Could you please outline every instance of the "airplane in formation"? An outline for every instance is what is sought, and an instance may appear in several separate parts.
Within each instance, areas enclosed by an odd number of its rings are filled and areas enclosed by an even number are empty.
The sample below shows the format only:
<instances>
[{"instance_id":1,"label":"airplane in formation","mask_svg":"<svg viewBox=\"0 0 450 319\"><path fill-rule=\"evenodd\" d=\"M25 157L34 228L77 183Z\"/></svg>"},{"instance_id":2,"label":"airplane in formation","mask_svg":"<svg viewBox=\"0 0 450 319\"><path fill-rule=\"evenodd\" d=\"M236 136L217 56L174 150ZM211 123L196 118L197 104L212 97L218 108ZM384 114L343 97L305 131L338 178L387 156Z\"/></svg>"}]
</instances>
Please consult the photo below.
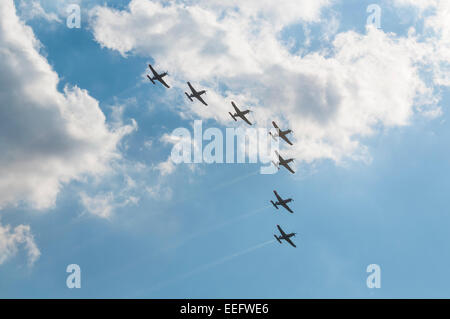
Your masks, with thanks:
<instances>
[{"instance_id":1,"label":"airplane in formation","mask_svg":"<svg viewBox=\"0 0 450 319\"><path fill-rule=\"evenodd\" d=\"M206 106L208 105L201 97L202 93L203 94L207 92L204 90L200 91L196 91L193 87L190 82L187 82L188 85L192 93L190 94L189 95L186 91L185 93L186 95L192 103L194 97Z\"/></svg>"},{"instance_id":2,"label":"airplane in formation","mask_svg":"<svg viewBox=\"0 0 450 319\"><path fill-rule=\"evenodd\" d=\"M169 74L166 72L159 74L155 71L151 64L148 65L153 75L153 77L150 77L148 74L147 77L154 85L155 83L155 81L159 81L162 84L167 88L171 88L170 87L162 78Z\"/></svg>"},{"instance_id":3,"label":"airplane in formation","mask_svg":"<svg viewBox=\"0 0 450 319\"><path fill-rule=\"evenodd\" d=\"M277 202L270 201L275 208L279 210L278 206L281 206L291 213L294 213L287 204L288 203L293 201L294 200L290 198L286 199L282 199L280 195L278 194L276 190L273 191L277 199Z\"/></svg>"},{"instance_id":4,"label":"airplane in formation","mask_svg":"<svg viewBox=\"0 0 450 319\"><path fill-rule=\"evenodd\" d=\"M278 158L278 163L275 163L273 160L272 163L279 169L280 169L280 165L285 167L287 170L293 174L295 174L295 171L287 164L294 161L293 160L292 158L286 160L282 158L280 154L275 150L275 152Z\"/></svg>"},{"instance_id":5,"label":"airplane in formation","mask_svg":"<svg viewBox=\"0 0 450 319\"><path fill-rule=\"evenodd\" d=\"M296 245L292 242L290 238L293 237L295 237L296 233L294 233L286 234L278 224L277 227L280 233L280 236L274 235L274 236L281 245L282 241L280 240L284 240L294 247L296 248Z\"/></svg>"},{"instance_id":6,"label":"airplane in formation","mask_svg":"<svg viewBox=\"0 0 450 319\"><path fill-rule=\"evenodd\" d=\"M168 71L160 74L154 70L151 64L148 65L154 76L147 75L147 77L154 85L156 80L158 81L167 88L171 87L164 81L163 77L168 76ZM279 210L278 206L281 206L291 213L294 213L286 203L293 201L291 198L287 199L282 199L280 195L274 189L274 193L277 199L277 202L270 201L275 208ZM185 93L189 100L192 102L194 97L207 107L208 104L201 98L201 95L207 92L204 90L200 91L196 91L189 81L187 83L191 91L191 94ZM275 140L277 136L281 138L290 145L293 145L291 141L285 136L293 131L289 129L284 131L279 128L275 121L272 121L272 124L277 131L276 134L269 133ZM277 241L281 244L283 239L295 248L297 246L289 239L297 234L295 233L286 234L278 224L277 227L280 233L280 236L274 235ZM248 124L251 125L253 124L244 116L250 112L249 110L240 111L233 101L231 103L235 110L236 114L229 113L234 120L237 121L236 117L239 117ZM280 165L284 166L287 170L293 174L295 173L288 164L293 161L293 158L284 160L276 150L275 152L278 157L278 163L272 162L280 170Z\"/></svg>"},{"instance_id":7,"label":"airplane in formation","mask_svg":"<svg viewBox=\"0 0 450 319\"><path fill-rule=\"evenodd\" d=\"M240 111L238 107L237 107L233 101L231 103L234 108L236 113L234 114L233 115L230 111L229 113L234 120L237 121L236 117L238 116L239 117L247 123L247 124L252 125L252 123L244 116L250 112L250 110L248 110Z\"/></svg>"},{"instance_id":8,"label":"airplane in formation","mask_svg":"<svg viewBox=\"0 0 450 319\"><path fill-rule=\"evenodd\" d=\"M272 125L273 125L277 132L276 134L272 134L270 131L269 134L275 139L276 137L280 137L286 142L290 145L293 145L291 141L286 137L286 135L292 133L292 130L288 129L289 130L282 131L278 126L275 121L272 121Z\"/></svg>"}]
</instances>

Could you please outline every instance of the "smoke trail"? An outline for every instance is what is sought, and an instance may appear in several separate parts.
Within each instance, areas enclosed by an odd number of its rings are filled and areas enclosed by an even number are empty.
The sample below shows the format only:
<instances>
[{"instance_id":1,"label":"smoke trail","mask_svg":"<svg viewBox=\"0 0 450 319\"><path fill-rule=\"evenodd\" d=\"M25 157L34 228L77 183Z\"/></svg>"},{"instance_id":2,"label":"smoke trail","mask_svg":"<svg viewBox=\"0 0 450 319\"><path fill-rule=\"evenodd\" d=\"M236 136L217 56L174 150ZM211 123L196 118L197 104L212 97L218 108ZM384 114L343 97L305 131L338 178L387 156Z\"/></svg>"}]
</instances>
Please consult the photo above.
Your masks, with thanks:
<instances>
[{"instance_id":1,"label":"smoke trail","mask_svg":"<svg viewBox=\"0 0 450 319\"><path fill-rule=\"evenodd\" d=\"M174 244L166 246L163 250L162 248L161 251L166 251L179 248L187 243L194 238L199 237L232 224L238 221L248 217L253 216L271 207L269 206L265 206L254 210L242 215L236 217L223 222L223 223L210 227L205 228L205 230L194 233L184 238L184 240ZM122 266L122 271L126 268L132 267L134 265L139 261L133 260L134 261ZM139 260L143 260L142 256Z\"/></svg>"},{"instance_id":2,"label":"smoke trail","mask_svg":"<svg viewBox=\"0 0 450 319\"><path fill-rule=\"evenodd\" d=\"M240 176L232 180L224 182L225 183L220 184L215 187L211 189L211 192L218 190L236 183L248 178L252 176L256 175L260 172L258 169L257 171L251 172L245 175Z\"/></svg>"},{"instance_id":3,"label":"smoke trail","mask_svg":"<svg viewBox=\"0 0 450 319\"><path fill-rule=\"evenodd\" d=\"M220 229L230 225L239 221L257 214L262 212L266 210L271 207L266 205L266 206L258 208L247 213L228 220L221 223L198 232L192 234L185 237L183 241L170 246L169 247L170 249L174 249L179 247L185 244L191 240L198 237L203 236L212 232Z\"/></svg>"},{"instance_id":4,"label":"smoke trail","mask_svg":"<svg viewBox=\"0 0 450 319\"><path fill-rule=\"evenodd\" d=\"M252 172L245 175L240 176L234 179L220 184L213 187L208 187L207 185L207 190L203 190L194 194L191 194L186 198L175 199L170 202L173 204L177 204L182 202L191 201L196 201L194 200L202 195L205 196L206 194L210 194L217 191L242 181L252 176L258 175L259 171L259 170L256 171Z\"/></svg>"},{"instance_id":5,"label":"smoke trail","mask_svg":"<svg viewBox=\"0 0 450 319\"><path fill-rule=\"evenodd\" d=\"M233 254L222 258L214 262L201 266L185 275L189 277L199 272L201 272L224 263L237 257L241 256L270 244L276 242L273 239L256 245L239 252Z\"/></svg>"},{"instance_id":6,"label":"smoke trail","mask_svg":"<svg viewBox=\"0 0 450 319\"><path fill-rule=\"evenodd\" d=\"M175 277L175 278L169 280L155 285L147 291L149 293L157 291L172 284L176 283L180 281L191 277L197 274L207 270L213 267L220 265L233 259L247 254L251 252L261 248L275 242L275 240L273 239L258 244L246 249L230 255L224 257L212 262L202 265L188 272Z\"/></svg>"}]
</instances>

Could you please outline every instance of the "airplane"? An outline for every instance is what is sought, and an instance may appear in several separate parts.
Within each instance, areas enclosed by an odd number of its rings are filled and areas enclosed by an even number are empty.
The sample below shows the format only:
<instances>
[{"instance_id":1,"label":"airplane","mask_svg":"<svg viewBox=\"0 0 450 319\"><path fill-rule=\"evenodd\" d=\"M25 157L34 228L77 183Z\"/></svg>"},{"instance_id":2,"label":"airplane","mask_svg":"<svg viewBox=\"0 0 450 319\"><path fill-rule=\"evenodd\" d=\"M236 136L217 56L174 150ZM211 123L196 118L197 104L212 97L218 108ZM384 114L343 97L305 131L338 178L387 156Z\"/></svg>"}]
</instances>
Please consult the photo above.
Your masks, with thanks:
<instances>
[{"instance_id":1,"label":"airplane","mask_svg":"<svg viewBox=\"0 0 450 319\"><path fill-rule=\"evenodd\" d=\"M236 112L234 115L230 112L229 113L234 120L237 121L236 117L238 116L248 124L251 125L253 124L244 116L250 112L249 110L241 111L238 108L233 101L231 103L234 108Z\"/></svg>"},{"instance_id":2,"label":"airplane","mask_svg":"<svg viewBox=\"0 0 450 319\"><path fill-rule=\"evenodd\" d=\"M293 145L291 141L286 137L287 134L292 133L292 130L288 129L289 130L282 131L278 126L275 121L272 121L272 123L274 127L277 131L277 132L274 136L270 131L269 134L275 139L276 137L280 137L290 145Z\"/></svg>"},{"instance_id":3,"label":"airplane","mask_svg":"<svg viewBox=\"0 0 450 319\"><path fill-rule=\"evenodd\" d=\"M293 237L295 237L296 233L293 233L287 234L283 231L279 225L277 225L277 227L281 235L280 236L274 235L274 236L281 245L282 241L280 240L284 240L294 247L296 248L296 245L292 242L290 238Z\"/></svg>"},{"instance_id":4,"label":"airplane","mask_svg":"<svg viewBox=\"0 0 450 319\"><path fill-rule=\"evenodd\" d=\"M293 161L292 157L291 159L284 160L276 150L275 151L275 152L278 157L278 163L275 163L273 160L272 163L279 169L280 169L280 165L284 166L287 170L293 174L295 174L295 170L294 172L291 167L287 164Z\"/></svg>"},{"instance_id":5,"label":"airplane","mask_svg":"<svg viewBox=\"0 0 450 319\"><path fill-rule=\"evenodd\" d=\"M204 90L200 91L196 91L193 87L190 82L187 82L188 85L192 93L193 94L187 94L189 93L185 92L186 96L188 97L191 102L193 102L193 100L192 98L194 97L206 106L208 105L201 97L202 93L203 94L207 92Z\"/></svg>"},{"instance_id":6,"label":"airplane","mask_svg":"<svg viewBox=\"0 0 450 319\"><path fill-rule=\"evenodd\" d=\"M153 74L153 77L150 77L148 74L147 77L154 85L156 83L153 81L157 80L158 81L166 87L169 88L171 87L163 80L164 79L162 78L169 74L166 72L159 74L155 71L153 67L150 64L148 65L150 69Z\"/></svg>"},{"instance_id":7,"label":"airplane","mask_svg":"<svg viewBox=\"0 0 450 319\"><path fill-rule=\"evenodd\" d=\"M285 209L291 213L293 213L293 212L287 204L288 203L294 200L290 198L283 200L279 194L278 194L276 190L273 191L277 198L277 202L270 201L275 208L279 210L278 205L280 205L285 208Z\"/></svg>"}]
</instances>

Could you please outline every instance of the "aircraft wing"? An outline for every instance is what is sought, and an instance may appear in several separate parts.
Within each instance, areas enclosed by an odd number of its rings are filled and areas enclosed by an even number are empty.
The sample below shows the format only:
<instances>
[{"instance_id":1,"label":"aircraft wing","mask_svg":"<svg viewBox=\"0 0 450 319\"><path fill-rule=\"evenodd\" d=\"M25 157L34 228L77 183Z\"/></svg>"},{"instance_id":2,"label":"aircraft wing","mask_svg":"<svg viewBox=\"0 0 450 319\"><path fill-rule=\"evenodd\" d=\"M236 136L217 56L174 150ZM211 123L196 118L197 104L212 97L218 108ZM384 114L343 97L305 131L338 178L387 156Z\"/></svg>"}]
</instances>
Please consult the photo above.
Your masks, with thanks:
<instances>
[{"instance_id":1,"label":"aircraft wing","mask_svg":"<svg viewBox=\"0 0 450 319\"><path fill-rule=\"evenodd\" d=\"M295 248L296 248L296 245L289 239L291 238L284 238L287 242Z\"/></svg>"},{"instance_id":2,"label":"aircraft wing","mask_svg":"<svg viewBox=\"0 0 450 319\"><path fill-rule=\"evenodd\" d=\"M281 235L281 237L285 237L286 235L286 234L281 228L278 224L277 227Z\"/></svg>"},{"instance_id":3,"label":"aircraft wing","mask_svg":"<svg viewBox=\"0 0 450 319\"><path fill-rule=\"evenodd\" d=\"M279 128L274 120L273 122L272 120L272 123L274 127L274 128L279 129Z\"/></svg>"},{"instance_id":4,"label":"aircraft wing","mask_svg":"<svg viewBox=\"0 0 450 319\"><path fill-rule=\"evenodd\" d=\"M235 110L235 112L239 114L240 113L242 113L240 111L233 101L231 103Z\"/></svg>"},{"instance_id":5,"label":"aircraft wing","mask_svg":"<svg viewBox=\"0 0 450 319\"><path fill-rule=\"evenodd\" d=\"M164 81L162 77L158 77L158 81L162 84L167 88L170 88L170 86Z\"/></svg>"},{"instance_id":6,"label":"aircraft wing","mask_svg":"<svg viewBox=\"0 0 450 319\"><path fill-rule=\"evenodd\" d=\"M294 213L286 203L282 203L281 205L288 211L291 213Z\"/></svg>"},{"instance_id":7,"label":"aircraft wing","mask_svg":"<svg viewBox=\"0 0 450 319\"><path fill-rule=\"evenodd\" d=\"M281 138L290 145L293 145L291 141L285 136L287 135L281 135Z\"/></svg>"},{"instance_id":8,"label":"aircraft wing","mask_svg":"<svg viewBox=\"0 0 450 319\"><path fill-rule=\"evenodd\" d=\"M192 93L196 92L194 88L193 87L190 82L187 82L188 85Z\"/></svg>"},{"instance_id":9,"label":"aircraft wing","mask_svg":"<svg viewBox=\"0 0 450 319\"><path fill-rule=\"evenodd\" d=\"M201 97L200 95L196 95L195 97L202 103L206 106L208 105Z\"/></svg>"},{"instance_id":10,"label":"aircraft wing","mask_svg":"<svg viewBox=\"0 0 450 319\"><path fill-rule=\"evenodd\" d=\"M277 201L280 202L284 201L282 199L276 191L275 190L273 191L276 197L277 197Z\"/></svg>"},{"instance_id":11,"label":"aircraft wing","mask_svg":"<svg viewBox=\"0 0 450 319\"><path fill-rule=\"evenodd\" d=\"M244 114L241 114L240 116L247 124L252 125L252 123L246 118Z\"/></svg>"},{"instance_id":12,"label":"aircraft wing","mask_svg":"<svg viewBox=\"0 0 450 319\"><path fill-rule=\"evenodd\" d=\"M154 76L154 77L158 77L158 74L154 69L150 63L149 65L148 65L150 69Z\"/></svg>"},{"instance_id":13,"label":"aircraft wing","mask_svg":"<svg viewBox=\"0 0 450 319\"><path fill-rule=\"evenodd\" d=\"M281 165L283 165L287 170L293 174L295 174L295 170L294 172L291 167L286 163L282 163Z\"/></svg>"}]
</instances>

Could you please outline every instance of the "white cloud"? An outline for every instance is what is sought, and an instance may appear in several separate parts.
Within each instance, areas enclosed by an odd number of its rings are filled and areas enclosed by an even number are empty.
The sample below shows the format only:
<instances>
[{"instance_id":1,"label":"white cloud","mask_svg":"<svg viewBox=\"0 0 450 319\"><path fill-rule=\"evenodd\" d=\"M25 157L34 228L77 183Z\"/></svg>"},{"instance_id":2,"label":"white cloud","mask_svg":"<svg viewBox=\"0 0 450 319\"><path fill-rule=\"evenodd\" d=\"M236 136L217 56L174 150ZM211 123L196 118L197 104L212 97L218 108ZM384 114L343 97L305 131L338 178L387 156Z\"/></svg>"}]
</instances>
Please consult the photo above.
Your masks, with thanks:
<instances>
[{"instance_id":1,"label":"white cloud","mask_svg":"<svg viewBox=\"0 0 450 319\"><path fill-rule=\"evenodd\" d=\"M103 194L97 195L92 197L87 195L85 192L80 193L81 202L84 207L86 211L98 217L108 219L112 216L112 212L114 207L114 198L112 193Z\"/></svg>"},{"instance_id":2,"label":"white cloud","mask_svg":"<svg viewBox=\"0 0 450 319\"><path fill-rule=\"evenodd\" d=\"M30 226L26 225L19 225L12 229L10 225L5 225L5 226L0 223L0 265L17 254L21 244L26 251L28 258L28 262L30 266L39 258L40 252L34 240L34 238L30 230Z\"/></svg>"},{"instance_id":3,"label":"white cloud","mask_svg":"<svg viewBox=\"0 0 450 319\"><path fill-rule=\"evenodd\" d=\"M173 193L172 189L171 188L167 186L165 187L160 184L151 187L147 187L146 189L148 193L153 199L166 201L172 199Z\"/></svg>"},{"instance_id":4,"label":"white cloud","mask_svg":"<svg viewBox=\"0 0 450 319\"><path fill-rule=\"evenodd\" d=\"M321 12L325 7L329 6L336 1L328 0L318 0L314 1L300 0L278 0L276 3L272 0L245 0L247 1L233 0L226 1L218 0L197 0L193 1L184 1L191 5L197 4L208 9L216 12L220 15L235 11L241 19L252 20L256 20L261 19L265 21L270 21L271 26L277 31L286 25L298 22L318 22L321 18Z\"/></svg>"},{"instance_id":5,"label":"white cloud","mask_svg":"<svg viewBox=\"0 0 450 319\"><path fill-rule=\"evenodd\" d=\"M111 161L120 157L117 147L123 136L135 130L135 124L110 127L96 100L85 90L76 87L65 87L62 93L57 90L59 78L47 61L39 52L40 43L35 37L31 28L27 26L17 17L13 0L5 0L0 2L0 94L0 143L2 150L0 157L0 209L8 205L16 205L23 201L38 209L45 209L54 205L56 197L63 184L75 179L79 179L85 175L97 175L107 172Z\"/></svg>"},{"instance_id":6,"label":"white cloud","mask_svg":"<svg viewBox=\"0 0 450 319\"><path fill-rule=\"evenodd\" d=\"M49 22L56 22L61 23L62 21L55 12L51 12L49 13L44 10L39 0L35 0L29 1L21 0L18 7L21 11L21 18L26 21L36 19L43 19Z\"/></svg>"},{"instance_id":7,"label":"white cloud","mask_svg":"<svg viewBox=\"0 0 450 319\"><path fill-rule=\"evenodd\" d=\"M143 143L145 149L151 149L153 145L153 140L151 139L149 139L145 141L144 144Z\"/></svg>"},{"instance_id":8,"label":"white cloud","mask_svg":"<svg viewBox=\"0 0 450 319\"><path fill-rule=\"evenodd\" d=\"M395 0L393 1L396 5L401 6L412 6L417 8L422 11L430 8L435 7L439 0Z\"/></svg>"},{"instance_id":9,"label":"white cloud","mask_svg":"<svg viewBox=\"0 0 450 319\"><path fill-rule=\"evenodd\" d=\"M450 2L446 0L423 0L419 1L407 0L395 0L395 4L399 7L412 7L417 9L422 19L423 25L422 36L421 40L427 47L428 51L424 58L428 64L432 67L433 73L433 79L436 85L445 86L450 86L450 24L449 20L450 12ZM412 32L417 32L413 28Z\"/></svg>"},{"instance_id":10,"label":"white cloud","mask_svg":"<svg viewBox=\"0 0 450 319\"><path fill-rule=\"evenodd\" d=\"M175 171L176 167L172 160L171 159L170 155L169 157L166 161L158 163L158 164L154 166L154 169L158 171L159 171L160 175L163 176L169 175Z\"/></svg>"},{"instance_id":11,"label":"white cloud","mask_svg":"<svg viewBox=\"0 0 450 319\"><path fill-rule=\"evenodd\" d=\"M122 194L116 195L112 192L98 194L94 196L88 196L85 192L81 192L80 197L81 203L85 209L85 211L95 216L106 219L110 219L113 215L114 211L118 208L123 207L130 205L137 205L140 199L139 197L127 194ZM129 186L130 178L126 180L128 186ZM135 185L130 186L134 187Z\"/></svg>"},{"instance_id":12,"label":"white cloud","mask_svg":"<svg viewBox=\"0 0 450 319\"><path fill-rule=\"evenodd\" d=\"M434 52L427 56L434 64L434 71L435 75L434 80L438 85L446 86L450 86L450 24L449 20L450 12L450 1L439 1L435 8L434 14L425 19L425 27L433 30L435 34L432 38L427 40L429 45L433 46Z\"/></svg>"},{"instance_id":13,"label":"white cloud","mask_svg":"<svg viewBox=\"0 0 450 319\"><path fill-rule=\"evenodd\" d=\"M173 86L185 89L185 81L190 80L208 91L207 99L211 107L205 108L187 102L189 111L203 118L212 118L224 124L231 121L228 115L230 99L254 109L253 116L257 123L264 126L275 118L285 127L289 126L295 133L296 142L290 153L300 161L311 162L318 159L331 159L339 163L349 158L369 161L370 157L366 147L360 143L361 137L370 136L385 128L409 125L415 113L431 117L441 114L433 88L421 78L421 67L429 65L430 43L420 41L413 32L404 38L369 27L365 35L350 31L336 34L330 48L300 56L291 53L279 39L279 30L295 21L321 21L320 11L327 2L321 2L305 16L302 12L292 9L285 21L272 16L279 16L278 9L301 8L311 1L290 2L246 2L236 11L233 4L221 5L214 1L208 5L202 1L164 4L146 0L132 0L127 11L119 11L105 7L97 7L91 11L91 24L95 38L102 46L118 51L125 56L131 54L153 57L162 69L170 69ZM160 164L166 173L173 171L168 161ZM335 16L329 39L333 38L338 23Z\"/></svg>"}]
</instances>

